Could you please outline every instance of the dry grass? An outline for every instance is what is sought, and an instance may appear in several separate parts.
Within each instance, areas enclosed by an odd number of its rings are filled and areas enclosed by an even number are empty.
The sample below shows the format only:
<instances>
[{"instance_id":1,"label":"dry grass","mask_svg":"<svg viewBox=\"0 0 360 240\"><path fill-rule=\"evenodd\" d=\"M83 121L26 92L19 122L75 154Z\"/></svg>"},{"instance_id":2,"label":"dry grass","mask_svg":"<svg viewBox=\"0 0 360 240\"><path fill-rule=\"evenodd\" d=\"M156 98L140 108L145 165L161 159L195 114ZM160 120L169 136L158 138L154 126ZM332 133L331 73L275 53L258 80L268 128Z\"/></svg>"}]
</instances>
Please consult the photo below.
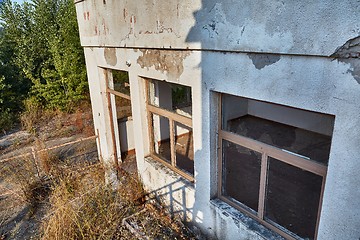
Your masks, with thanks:
<instances>
[{"instance_id":1,"label":"dry grass","mask_svg":"<svg viewBox=\"0 0 360 240\"><path fill-rule=\"evenodd\" d=\"M137 224L137 230L150 239L195 239L193 235L187 231L181 223L173 220L161 210L145 202L145 195L141 183L133 176L123 171L119 171L121 184L116 192L105 184L104 170L100 162L89 166L80 165L66 159L60 160L59 156L46 151L42 151L35 155L36 160L30 156L26 158L8 162L2 166L0 174L0 181L5 179L20 188L19 199L28 203L31 208L30 218L37 210L39 205L47 206L45 214L42 218L40 229L37 236L32 236L32 239L53 239L57 240L80 239L137 239L131 231L122 224L124 219ZM43 150L46 144L37 138L33 147L37 150Z\"/></svg>"},{"instance_id":2,"label":"dry grass","mask_svg":"<svg viewBox=\"0 0 360 240\"><path fill-rule=\"evenodd\" d=\"M59 240L66 239L139 239L129 229L122 225L124 219L131 222L136 223L137 231L148 239L195 239L194 235L187 230L179 221L175 221L168 216L163 210L157 208L153 205L145 203L144 193L140 182L126 173L122 171L123 176L119 188L115 191L104 184L104 171L100 164L96 164L81 171L74 172L63 178L54 186L50 199L51 208L49 214L44 220L42 226L42 239L54 239Z\"/></svg>"},{"instance_id":3,"label":"dry grass","mask_svg":"<svg viewBox=\"0 0 360 240\"><path fill-rule=\"evenodd\" d=\"M95 165L80 174L76 173L69 174L63 178L54 186L50 201L51 206L50 213L45 219L42 226L43 232L42 239L114 239L114 236L120 236L126 239L131 239L131 234L120 226L123 217L136 211L138 207L134 206L134 201L125 194L120 192L114 191L103 183L104 181L103 177L104 173L100 165Z\"/></svg>"}]
</instances>

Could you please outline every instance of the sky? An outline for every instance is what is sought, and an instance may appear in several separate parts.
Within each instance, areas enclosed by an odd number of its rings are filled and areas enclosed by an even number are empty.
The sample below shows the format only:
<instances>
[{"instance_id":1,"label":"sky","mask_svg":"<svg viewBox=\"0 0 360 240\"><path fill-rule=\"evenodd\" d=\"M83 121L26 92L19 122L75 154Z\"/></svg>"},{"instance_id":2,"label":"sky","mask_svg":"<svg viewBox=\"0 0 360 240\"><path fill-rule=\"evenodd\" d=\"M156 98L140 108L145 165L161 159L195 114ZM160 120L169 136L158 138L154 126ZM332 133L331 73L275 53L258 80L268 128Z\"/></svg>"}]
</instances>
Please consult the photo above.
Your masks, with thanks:
<instances>
[{"instance_id":1,"label":"sky","mask_svg":"<svg viewBox=\"0 0 360 240\"><path fill-rule=\"evenodd\" d=\"M20 3L20 4L24 2L24 0L12 0L12 2L15 2ZM1 1L3 0L0 0Z\"/></svg>"},{"instance_id":2,"label":"sky","mask_svg":"<svg viewBox=\"0 0 360 240\"><path fill-rule=\"evenodd\" d=\"M12 2L16 2L20 4L24 2L25 1L27 0L12 0ZM0 4L2 1L4 0L0 0Z\"/></svg>"}]
</instances>

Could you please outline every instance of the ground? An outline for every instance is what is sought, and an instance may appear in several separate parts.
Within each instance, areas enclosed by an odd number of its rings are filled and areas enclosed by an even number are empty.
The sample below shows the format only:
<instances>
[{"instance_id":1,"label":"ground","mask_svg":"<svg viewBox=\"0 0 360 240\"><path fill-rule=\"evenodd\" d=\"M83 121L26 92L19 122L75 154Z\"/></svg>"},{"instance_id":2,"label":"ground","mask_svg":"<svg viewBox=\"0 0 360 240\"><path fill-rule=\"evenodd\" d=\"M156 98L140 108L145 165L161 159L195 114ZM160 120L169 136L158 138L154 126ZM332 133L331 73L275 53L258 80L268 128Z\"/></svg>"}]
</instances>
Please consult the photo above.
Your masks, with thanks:
<instances>
[{"instance_id":1,"label":"ground","mask_svg":"<svg viewBox=\"0 0 360 240\"><path fill-rule=\"evenodd\" d=\"M37 153L34 158L32 154L32 149L39 150L60 145L80 139L85 139L93 135L91 111L71 114L59 114L46 117L46 120L34 125L29 131L16 130L0 137L0 240L11 239L154 239L197 239L181 222L170 218L159 204L154 202L148 203L136 173L136 160L134 156L129 156L124 162L119 170L120 182L119 190L115 192L111 191L104 184L102 165L97 156L95 139L88 140ZM17 156L29 153L21 158Z\"/></svg>"}]
</instances>

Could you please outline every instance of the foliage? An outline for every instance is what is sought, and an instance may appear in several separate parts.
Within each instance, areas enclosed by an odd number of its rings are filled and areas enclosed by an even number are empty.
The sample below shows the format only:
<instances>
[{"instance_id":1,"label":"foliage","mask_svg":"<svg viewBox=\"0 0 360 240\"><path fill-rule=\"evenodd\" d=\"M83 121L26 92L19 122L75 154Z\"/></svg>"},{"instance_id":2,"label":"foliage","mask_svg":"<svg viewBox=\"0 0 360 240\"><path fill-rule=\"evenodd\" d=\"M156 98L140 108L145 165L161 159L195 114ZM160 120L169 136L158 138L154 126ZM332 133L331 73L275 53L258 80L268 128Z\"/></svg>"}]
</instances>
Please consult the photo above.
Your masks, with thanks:
<instances>
[{"instance_id":1,"label":"foliage","mask_svg":"<svg viewBox=\"0 0 360 240\"><path fill-rule=\"evenodd\" d=\"M6 109L6 110L0 112L0 129L2 129L6 134L6 130L7 130L13 127L14 122L16 121L16 117L15 114L10 111L10 109Z\"/></svg>"},{"instance_id":2,"label":"foliage","mask_svg":"<svg viewBox=\"0 0 360 240\"><path fill-rule=\"evenodd\" d=\"M9 41L4 35L3 29L0 27L0 130L6 130L12 127L15 121L17 113L21 110L21 103L26 96L28 91L30 87L30 83L23 76L19 75L19 70L16 66L12 61L13 57L13 50L15 45Z\"/></svg>"},{"instance_id":3,"label":"foliage","mask_svg":"<svg viewBox=\"0 0 360 240\"><path fill-rule=\"evenodd\" d=\"M66 111L72 111L81 100L88 99L88 93L84 55L80 43L74 3L70 0L35 0L21 4L13 3L9 0L4 0L0 5L0 24L2 28L0 36L0 78L4 79L0 83L0 101L8 103L1 105L5 110L0 108L0 113L8 109L12 112L17 112L23 109L23 100L30 97L32 101L36 101L41 108Z\"/></svg>"}]
</instances>

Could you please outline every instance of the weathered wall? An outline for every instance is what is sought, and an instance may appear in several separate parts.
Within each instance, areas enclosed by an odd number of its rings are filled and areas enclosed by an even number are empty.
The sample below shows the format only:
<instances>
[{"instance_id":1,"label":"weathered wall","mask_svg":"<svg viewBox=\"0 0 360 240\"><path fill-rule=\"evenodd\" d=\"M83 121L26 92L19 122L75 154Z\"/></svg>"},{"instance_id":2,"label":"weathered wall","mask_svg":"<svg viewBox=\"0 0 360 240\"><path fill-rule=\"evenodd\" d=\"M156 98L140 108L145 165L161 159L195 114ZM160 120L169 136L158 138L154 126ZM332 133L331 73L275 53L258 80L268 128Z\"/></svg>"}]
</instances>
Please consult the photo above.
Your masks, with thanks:
<instances>
[{"instance_id":1,"label":"weathered wall","mask_svg":"<svg viewBox=\"0 0 360 240\"><path fill-rule=\"evenodd\" d=\"M109 123L104 87L104 79L101 67L121 70L129 72L136 154L139 173L146 188L164 197L174 212L179 212L195 223L205 232L218 239L260 239L279 238L273 233L217 199L217 147L216 132L218 115L216 91L253 99L334 115L335 123L319 229L318 239L358 239L360 235L360 211L358 207L360 196L359 182L360 154L360 94L359 65L360 5L358 0L335 1L227 1L220 3L213 1L185 1L178 3L159 1L111 1L84 0L76 4L82 44L85 48L95 127L100 133L100 149L104 158L111 158ZM190 184L171 171L145 157L149 152L148 127L144 98L144 77L192 86L195 165L195 184ZM176 193L166 195L173 189L182 189Z\"/></svg>"},{"instance_id":2,"label":"weathered wall","mask_svg":"<svg viewBox=\"0 0 360 240\"><path fill-rule=\"evenodd\" d=\"M281 56L279 61L262 69L257 69L247 54L208 52L189 52L182 62L184 72L176 79L169 79L166 71L157 70L154 66L146 67L137 62L143 55L142 51L130 49L116 49L115 54L118 60L115 65L108 64L104 55L106 51L102 48L86 48L87 58L90 54L96 61L97 66L129 71L134 121L134 134L139 173L147 189L154 190L170 184L176 179L176 175L169 170L159 170L158 164L155 166L144 158L149 152L146 114L144 99L144 77L184 84L192 87L195 161L195 184L192 188L185 184L188 216L205 231L221 239L230 239L234 236L243 236L243 240L249 236L261 238L271 233L265 231L252 220L241 221L245 217L231 208L212 199L216 193L216 137L214 131L217 117L216 104L211 103L214 95L213 91L226 93L245 97L333 115L336 119L330 157L319 231L319 239L353 239L360 235L360 211L358 207L360 191L357 185L360 180L357 170L360 166L358 159L360 152L358 145L360 141L360 110L357 103L360 99L360 85L348 71L348 64L321 57L299 57ZM95 118L101 109L93 101ZM96 128L104 129L101 121L95 120ZM166 51L166 56L177 55L175 51ZM93 93L99 87L90 82ZM127 61L132 63L130 67L126 66ZM176 195L172 196L172 201L177 199ZM159 174L171 175L159 177ZM103 153L107 148L103 146ZM258 235L262 231L266 233Z\"/></svg>"},{"instance_id":3,"label":"weathered wall","mask_svg":"<svg viewBox=\"0 0 360 240\"><path fill-rule=\"evenodd\" d=\"M356 0L330 0L302 1L258 0L254 1L236 0L217 1L213 0L186 0L179 2L155 0L136 1L130 0L119 1L115 0L86 0L76 4L82 44L84 46L135 47L189 49L204 49L238 51L322 55L328 56L334 53L336 49L345 44L348 40L360 36L360 3ZM272 61L276 61L276 57L270 57Z\"/></svg>"},{"instance_id":4,"label":"weathered wall","mask_svg":"<svg viewBox=\"0 0 360 240\"><path fill-rule=\"evenodd\" d=\"M360 235L360 211L357 207L360 191L357 184L360 180L357 170L360 166L360 162L357 157L360 153L358 145L360 141L360 109L357 103L360 99L360 85L348 71L349 65L326 58L312 57L297 57L281 56L280 60L274 64L258 70L249 57L245 54L214 53L202 52L203 105L205 110L209 105L210 90L227 93L313 111L335 115L335 123L321 216L318 239L357 239ZM207 139L202 146L211 145L211 136L206 136L209 131L205 129L211 129L211 123L206 119L215 119L208 111L202 111L202 118L203 124L208 126L203 129L203 139ZM197 159L208 158L209 148L196 154ZM212 175L209 174L203 178L198 178L198 185L204 185ZM199 189L199 196L205 195L204 189ZM204 162L200 165L204 170ZM211 171L204 171L203 175ZM213 167L210 163L209 170ZM219 66L215 70L214 66Z\"/></svg>"}]
</instances>

